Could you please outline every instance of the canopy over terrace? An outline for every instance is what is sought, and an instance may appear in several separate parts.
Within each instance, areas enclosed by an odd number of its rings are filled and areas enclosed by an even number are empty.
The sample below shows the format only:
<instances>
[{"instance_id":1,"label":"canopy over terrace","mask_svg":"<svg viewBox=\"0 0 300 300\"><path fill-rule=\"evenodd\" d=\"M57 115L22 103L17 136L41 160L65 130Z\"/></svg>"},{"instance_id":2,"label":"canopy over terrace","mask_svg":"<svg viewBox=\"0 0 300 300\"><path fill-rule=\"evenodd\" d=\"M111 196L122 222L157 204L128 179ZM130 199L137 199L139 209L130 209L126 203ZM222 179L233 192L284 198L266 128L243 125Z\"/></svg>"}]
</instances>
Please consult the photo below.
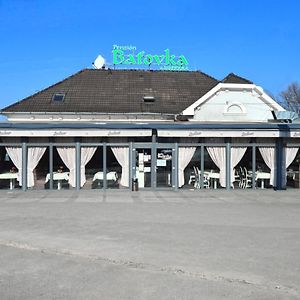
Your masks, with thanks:
<instances>
[{"instance_id":1,"label":"canopy over terrace","mask_svg":"<svg viewBox=\"0 0 300 300\"><path fill-rule=\"evenodd\" d=\"M58 124L50 123L0 123L0 134L3 144L29 148L35 145L43 148L51 143L57 143L61 146L64 144L69 147L74 147L72 158L76 156L76 146L80 147L86 143L91 145L99 143L111 143L117 146L123 147L127 145L126 149L133 149L140 142L139 138L148 137L148 141L141 143L153 147L154 143L157 145L172 144L177 150L173 153L177 157L177 163L174 162L175 173L173 175L174 188L181 187L182 175L177 178L175 174L179 174L184 171L184 167L180 167L182 156L181 152L190 147L194 147L200 143L205 143L208 148L211 141L222 141L222 144L215 144L219 147L224 147L224 152L226 145L234 146L235 138L240 138L240 143L245 144L250 142L255 143L258 141L262 145L272 139L276 142L273 146L279 147L277 151L281 151L285 145L281 142L289 143L293 140L299 143L300 131L300 124L271 123L217 124L197 123L183 122L170 124L163 122L139 123L126 123L122 122L114 123L62 123ZM69 167L73 172L73 182L72 186L80 188L83 185L81 177L82 170L76 171L76 165L74 160L74 167ZM225 175L226 169L232 169L228 163L223 169L224 177L222 186L230 188L230 179L235 175ZM123 175L127 173L130 178L135 175L128 173L133 166L132 163L128 167L124 167L122 171ZM21 182L32 176L23 171ZM25 170L29 168L24 165L18 169ZM131 186L131 182L127 181L123 186ZM183 151L185 160L188 154ZM124 148L120 151L129 151ZM19 155L24 155L20 150ZM23 163L27 163L23 158ZM278 188L278 179L276 185ZM277 178L282 175L278 174ZM42 143L40 138L43 138ZM167 137L168 140L164 142Z\"/></svg>"},{"instance_id":2,"label":"canopy over terrace","mask_svg":"<svg viewBox=\"0 0 300 300\"><path fill-rule=\"evenodd\" d=\"M196 123L184 122L176 123L154 122L144 123L146 122L129 122L89 123L44 123L30 122L24 123L0 122L0 136L7 137L37 137L41 136L48 137L68 136L77 137L127 137L150 136L155 135L161 137L229 137L285 137L296 138L300 137L300 123L232 123Z\"/></svg>"}]
</instances>

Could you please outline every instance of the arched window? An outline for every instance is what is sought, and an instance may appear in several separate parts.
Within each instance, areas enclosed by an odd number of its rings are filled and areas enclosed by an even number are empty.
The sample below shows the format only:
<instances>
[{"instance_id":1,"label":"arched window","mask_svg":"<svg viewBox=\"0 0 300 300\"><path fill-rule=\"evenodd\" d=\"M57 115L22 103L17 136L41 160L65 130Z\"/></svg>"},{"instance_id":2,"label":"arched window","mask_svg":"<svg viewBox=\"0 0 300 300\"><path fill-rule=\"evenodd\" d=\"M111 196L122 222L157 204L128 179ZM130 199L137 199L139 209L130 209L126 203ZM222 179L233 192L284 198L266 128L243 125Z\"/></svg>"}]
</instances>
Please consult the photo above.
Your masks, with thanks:
<instances>
[{"instance_id":1,"label":"arched window","mask_svg":"<svg viewBox=\"0 0 300 300\"><path fill-rule=\"evenodd\" d=\"M227 115L244 115L246 114L246 110L244 105L242 103L236 102L230 102L232 103L227 103L227 104L224 110L224 114Z\"/></svg>"}]
</instances>

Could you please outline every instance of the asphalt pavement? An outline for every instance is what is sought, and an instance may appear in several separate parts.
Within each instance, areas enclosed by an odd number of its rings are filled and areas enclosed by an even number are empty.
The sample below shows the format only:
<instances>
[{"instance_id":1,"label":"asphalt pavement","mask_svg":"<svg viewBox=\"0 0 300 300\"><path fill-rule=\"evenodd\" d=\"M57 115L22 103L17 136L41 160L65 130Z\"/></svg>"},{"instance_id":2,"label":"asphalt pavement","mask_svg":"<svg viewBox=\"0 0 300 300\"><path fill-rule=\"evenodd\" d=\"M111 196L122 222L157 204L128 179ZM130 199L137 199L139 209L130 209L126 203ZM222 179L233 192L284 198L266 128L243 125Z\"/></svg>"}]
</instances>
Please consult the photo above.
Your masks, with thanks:
<instances>
[{"instance_id":1,"label":"asphalt pavement","mask_svg":"<svg viewBox=\"0 0 300 300\"><path fill-rule=\"evenodd\" d=\"M123 299L127 300L166 299L300 299L300 194L298 189L283 191L264 190L168 191L146 191L132 192L125 190L98 191L94 190L28 191L0 191L0 299Z\"/></svg>"}]
</instances>

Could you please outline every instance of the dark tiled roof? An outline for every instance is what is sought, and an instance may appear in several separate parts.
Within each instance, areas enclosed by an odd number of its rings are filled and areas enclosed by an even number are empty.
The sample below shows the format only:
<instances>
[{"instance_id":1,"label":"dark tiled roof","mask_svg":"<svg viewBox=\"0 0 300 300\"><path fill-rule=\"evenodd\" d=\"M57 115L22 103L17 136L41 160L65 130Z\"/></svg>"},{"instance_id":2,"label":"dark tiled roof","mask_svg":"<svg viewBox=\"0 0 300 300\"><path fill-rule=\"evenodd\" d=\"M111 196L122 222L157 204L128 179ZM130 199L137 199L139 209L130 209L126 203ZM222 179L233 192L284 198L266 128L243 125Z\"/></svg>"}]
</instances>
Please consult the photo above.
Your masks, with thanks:
<instances>
[{"instance_id":1,"label":"dark tiled roof","mask_svg":"<svg viewBox=\"0 0 300 300\"><path fill-rule=\"evenodd\" d=\"M231 73L227 75L222 81L222 83L227 83L244 84L252 84L254 83L250 81L233 73Z\"/></svg>"},{"instance_id":2,"label":"dark tiled roof","mask_svg":"<svg viewBox=\"0 0 300 300\"><path fill-rule=\"evenodd\" d=\"M143 112L176 114L182 111L197 100L215 86L219 81L201 72L196 71L186 72L160 71L130 70L125 70L85 69L60 82L3 109L2 112L6 113L11 112L67 112L126 113L138 113ZM54 93L64 93L65 97L63 102L52 101ZM144 103L143 98L146 96L155 97L155 103Z\"/></svg>"}]
</instances>

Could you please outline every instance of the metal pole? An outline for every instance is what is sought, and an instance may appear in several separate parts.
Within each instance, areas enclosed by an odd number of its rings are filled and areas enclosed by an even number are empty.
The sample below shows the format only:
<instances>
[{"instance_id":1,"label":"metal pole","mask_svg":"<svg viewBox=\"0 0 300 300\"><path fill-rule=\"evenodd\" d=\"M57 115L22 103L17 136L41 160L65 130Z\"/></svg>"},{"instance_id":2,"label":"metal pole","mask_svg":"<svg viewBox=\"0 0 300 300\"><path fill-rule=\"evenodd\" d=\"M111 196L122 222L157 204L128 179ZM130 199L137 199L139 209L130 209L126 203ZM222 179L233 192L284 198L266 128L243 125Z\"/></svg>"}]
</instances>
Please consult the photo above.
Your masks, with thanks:
<instances>
[{"instance_id":1,"label":"metal pole","mask_svg":"<svg viewBox=\"0 0 300 300\"><path fill-rule=\"evenodd\" d=\"M133 172L133 144L131 141L129 144L129 189L132 190L132 181L134 177Z\"/></svg>"},{"instance_id":2,"label":"metal pole","mask_svg":"<svg viewBox=\"0 0 300 300\"><path fill-rule=\"evenodd\" d=\"M26 142L22 142L22 190L25 191L27 190L27 144Z\"/></svg>"},{"instance_id":3,"label":"metal pole","mask_svg":"<svg viewBox=\"0 0 300 300\"><path fill-rule=\"evenodd\" d=\"M156 130L152 130L152 138L151 155L151 185L152 189L156 189L157 185L157 152L156 142L157 144L156 134Z\"/></svg>"},{"instance_id":4,"label":"metal pole","mask_svg":"<svg viewBox=\"0 0 300 300\"><path fill-rule=\"evenodd\" d=\"M280 136L276 141L276 146L275 151L276 149L275 156L275 175L276 183L274 187L275 190L284 190L286 189L285 170L285 149L282 136L281 138Z\"/></svg>"},{"instance_id":5,"label":"metal pole","mask_svg":"<svg viewBox=\"0 0 300 300\"><path fill-rule=\"evenodd\" d=\"M204 147L202 144L200 147L200 171L201 169L200 178L200 188L203 189L204 187Z\"/></svg>"},{"instance_id":6,"label":"metal pole","mask_svg":"<svg viewBox=\"0 0 300 300\"><path fill-rule=\"evenodd\" d=\"M230 142L227 141L226 144L226 190L230 190L231 188L231 146Z\"/></svg>"},{"instance_id":7,"label":"metal pole","mask_svg":"<svg viewBox=\"0 0 300 300\"><path fill-rule=\"evenodd\" d=\"M256 177L256 146L252 146L252 189L255 189L256 187L256 179L255 181Z\"/></svg>"},{"instance_id":8,"label":"metal pole","mask_svg":"<svg viewBox=\"0 0 300 300\"><path fill-rule=\"evenodd\" d=\"M174 187L175 191L178 191L178 160L179 150L178 143L175 143L175 147L176 148L172 149L172 186Z\"/></svg>"},{"instance_id":9,"label":"metal pole","mask_svg":"<svg viewBox=\"0 0 300 300\"><path fill-rule=\"evenodd\" d=\"M107 175L106 177L107 173L107 146L105 141L103 144L103 189L106 190L107 188Z\"/></svg>"},{"instance_id":10,"label":"metal pole","mask_svg":"<svg viewBox=\"0 0 300 300\"><path fill-rule=\"evenodd\" d=\"M51 143L49 147L49 170L50 176L49 189L52 190L53 190L53 144Z\"/></svg>"},{"instance_id":11,"label":"metal pole","mask_svg":"<svg viewBox=\"0 0 300 300\"><path fill-rule=\"evenodd\" d=\"M76 156L76 186L76 190L79 191L80 189L81 168L81 156L80 149L81 151L80 142L76 142L76 148L75 146Z\"/></svg>"}]
</instances>

